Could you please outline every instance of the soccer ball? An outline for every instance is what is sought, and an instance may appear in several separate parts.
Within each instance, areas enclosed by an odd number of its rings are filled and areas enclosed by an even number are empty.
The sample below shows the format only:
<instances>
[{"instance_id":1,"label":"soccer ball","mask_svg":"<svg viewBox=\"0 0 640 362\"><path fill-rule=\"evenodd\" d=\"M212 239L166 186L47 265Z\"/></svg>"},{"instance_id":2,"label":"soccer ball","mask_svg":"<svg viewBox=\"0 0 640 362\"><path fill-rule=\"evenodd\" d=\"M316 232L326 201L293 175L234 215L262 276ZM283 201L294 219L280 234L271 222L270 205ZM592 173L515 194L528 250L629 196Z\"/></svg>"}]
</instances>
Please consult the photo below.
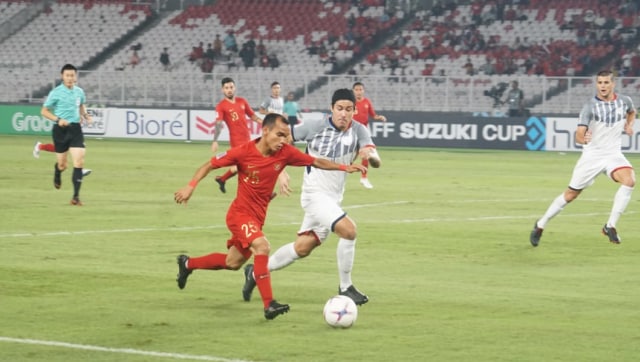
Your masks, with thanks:
<instances>
[{"instance_id":1,"label":"soccer ball","mask_svg":"<svg viewBox=\"0 0 640 362\"><path fill-rule=\"evenodd\" d=\"M336 295L328 300L325 305L323 312L324 318L327 324L335 328L349 328L355 323L358 313L357 306L351 298L341 295Z\"/></svg>"}]
</instances>

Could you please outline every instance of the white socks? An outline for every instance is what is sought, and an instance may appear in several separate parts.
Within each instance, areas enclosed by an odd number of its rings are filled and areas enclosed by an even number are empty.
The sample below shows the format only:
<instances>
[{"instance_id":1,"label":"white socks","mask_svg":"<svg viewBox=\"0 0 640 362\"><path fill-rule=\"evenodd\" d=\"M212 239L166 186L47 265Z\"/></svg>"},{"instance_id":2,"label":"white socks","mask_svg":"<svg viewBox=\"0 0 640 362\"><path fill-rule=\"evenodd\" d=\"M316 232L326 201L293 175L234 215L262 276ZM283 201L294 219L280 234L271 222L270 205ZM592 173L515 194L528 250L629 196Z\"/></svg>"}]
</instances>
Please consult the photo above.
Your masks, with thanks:
<instances>
[{"instance_id":1,"label":"white socks","mask_svg":"<svg viewBox=\"0 0 640 362\"><path fill-rule=\"evenodd\" d=\"M291 242L282 246L278 249L271 255L269 259L268 264L269 271L279 270L295 262L299 257L295 251L293 242Z\"/></svg>"},{"instance_id":2,"label":"white socks","mask_svg":"<svg viewBox=\"0 0 640 362\"><path fill-rule=\"evenodd\" d=\"M340 280L340 289L343 291L352 285L351 277L351 273L354 261L355 251L355 240L349 240L340 238L338 243L337 250L337 258L338 268Z\"/></svg>"},{"instance_id":3,"label":"white socks","mask_svg":"<svg viewBox=\"0 0 640 362\"><path fill-rule=\"evenodd\" d=\"M537 225L540 228L544 229L548 221L562 211L564 207L568 204L564 198L564 192L562 194L555 198L552 202L543 216L543 217L538 220Z\"/></svg>"},{"instance_id":4,"label":"white socks","mask_svg":"<svg viewBox=\"0 0 640 362\"><path fill-rule=\"evenodd\" d=\"M629 203L634 188L622 185L621 185L615 195L613 204L610 216L606 226L610 227L615 227L617 222Z\"/></svg>"}]
</instances>

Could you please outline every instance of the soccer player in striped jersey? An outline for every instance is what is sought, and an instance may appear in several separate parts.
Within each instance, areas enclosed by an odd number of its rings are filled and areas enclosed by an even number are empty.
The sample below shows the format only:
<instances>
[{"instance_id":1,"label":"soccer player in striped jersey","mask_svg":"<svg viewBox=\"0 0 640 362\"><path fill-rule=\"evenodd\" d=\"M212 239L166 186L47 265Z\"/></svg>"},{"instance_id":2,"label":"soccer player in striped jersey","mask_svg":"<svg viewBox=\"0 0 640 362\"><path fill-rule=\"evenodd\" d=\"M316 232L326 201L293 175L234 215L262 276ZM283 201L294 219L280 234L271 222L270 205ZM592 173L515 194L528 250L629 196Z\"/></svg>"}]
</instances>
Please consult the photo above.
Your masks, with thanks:
<instances>
[{"instance_id":1,"label":"soccer player in striped jersey","mask_svg":"<svg viewBox=\"0 0 640 362\"><path fill-rule=\"evenodd\" d=\"M279 82L275 81L271 84L271 95L263 101L260 105L259 109L259 113L265 115L269 113L273 113L284 114L284 100L281 95L281 86Z\"/></svg>"},{"instance_id":2,"label":"soccer player in striped jersey","mask_svg":"<svg viewBox=\"0 0 640 362\"><path fill-rule=\"evenodd\" d=\"M355 82L352 87L356 99L355 108L353 119L367 127L369 122L370 117L375 120L386 122L387 120L385 116L376 113L370 100L364 96L365 92L364 84L360 82ZM366 173L361 175L360 183L367 189L372 189L373 187L368 178L368 173ZM368 161L366 158L362 160L362 164L366 167L368 167Z\"/></svg>"},{"instance_id":3,"label":"soccer player in striped jersey","mask_svg":"<svg viewBox=\"0 0 640 362\"><path fill-rule=\"evenodd\" d=\"M356 289L351 280L351 274L354 261L356 238L356 225L341 207L346 181L345 175L316 169L307 168L303 178L301 202L305 215L296 240L281 247L270 256L268 265L270 270L278 270L291 264L296 260L307 256L327 239L330 233L334 232L339 238L337 249L339 280L339 294L349 296L358 305L368 302L368 297ZM292 136L295 141L307 141L306 152L312 156L351 165L357 157L368 158L372 167L380 167L380 160L369 132L368 128L357 122L352 122L356 101L353 92L348 89L339 89L333 93L330 118L314 121L309 120L292 128ZM249 301L256 282L252 264L245 267L245 284L242 291L244 300Z\"/></svg>"},{"instance_id":4,"label":"soccer player in striped jersey","mask_svg":"<svg viewBox=\"0 0 640 362\"><path fill-rule=\"evenodd\" d=\"M611 71L605 70L598 73L596 77L596 95L585 104L580 113L575 138L576 143L583 145L582 155L576 164L568 187L563 193L555 198L543 216L535 223L530 235L530 242L534 247L538 245L544 229L548 221L562 211L566 205L577 198L583 190L591 185L599 174L603 173L620 185L614 197L613 204L608 220L602 229L602 233L609 238L610 243L619 244L621 239L617 232L616 224L629 203L635 183L635 175L631 164L623 154L621 150L622 140L622 134L633 135L633 126L636 115L636 110L630 97L615 93L615 80Z\"/></svg>"},{"instance_id":5,"label":"soccer player in striped jersey","mask_svg":"<svg viewBox=\"0 0 640 362\"><path fill-rule=\"evenodd\" d=\"M267 265L270 251L270 245L262 230L265 222L267 209L271 198L271 194L279 175L287 165L296 166L307 166L313 173L317 168L325 170L340 170L345 172L334 172L339 175L366 170L362 165L339 164L323 158L303 153L295 147L289 144L291 133L287 119L282 115L273 113L267 115L262 124L262 137L231 149L212 158L198 169L189 184L176 192L173 197L177 203L187 203L191 197L198 182L207 176L210 171L214 169L236 165L239 173L238 189L236 197L228 209L226 220L227 226L232 235L227 242L228 253L215 253L191 258L186 255L179 255L177 259L178 267L177 282L180 289L184 288L190 274L196 269L215 270L227 269L238 270L253 254L257 284L263 301L265 319L272 319L281 314L286 313L289 309L289 305L276 302L273 297L269 270Z\"/></svg>"}]
</instances>

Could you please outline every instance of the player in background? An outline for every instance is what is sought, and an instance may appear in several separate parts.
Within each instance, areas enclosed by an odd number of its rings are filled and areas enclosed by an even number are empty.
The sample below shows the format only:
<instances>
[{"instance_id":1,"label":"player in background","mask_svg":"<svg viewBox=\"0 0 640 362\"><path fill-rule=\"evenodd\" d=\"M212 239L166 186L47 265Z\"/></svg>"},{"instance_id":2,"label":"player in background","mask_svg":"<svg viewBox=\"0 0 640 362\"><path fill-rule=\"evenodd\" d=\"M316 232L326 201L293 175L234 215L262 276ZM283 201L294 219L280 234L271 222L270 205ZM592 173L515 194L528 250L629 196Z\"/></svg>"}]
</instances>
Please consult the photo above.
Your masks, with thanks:
<instances>
[{"instance_id":1,"label":"player in background","mask_svg":"<svg viewBox=\"0 0 640 362\"><path fill-rule=\"evenodd\" d=\"M284 99L280 96L281 92L281 86L279 82L275 81L271 85L271 95L267 98L260 104L259 111L260 114L265 115L269 113L273 113L284 114Z\"/></svg>"},{"instance_id":2,"label":"player in background","mask_svg":"<svg viewBox=\"0 0 640 362\"><path fill-rule=\"evenodd\" d=\"M629 203L635 184L635 175L631 164L623 154L621 150L623 132L630 136L633 135L633 126L636 114L636 110L630 97L615 93L615 81L612 71L605 70L598 73L595 80L596 94L583 107L580 113L575 138L576 143L583 145L582 153L573 170L572 176L567 189L553 200L543 216L535 223L530 235L530 242L534 247L538 245L547 222L561 212L566 205L576 199L584 189L592 185L599 174L605 174L620 185L614 197L612 209L608 220L602 229L602 233L609 238L610 243L619 244L621 239L617 232L616 226L617 222Z\"/></svg>"},{"instance_id":3,"label":"player in background","mask_svg":"<svg viewBox=\"0 0 640 362\"><path fill-rule=\"evenodd\" d=\"M355 82L352 87L353 92L356 100L355 108L355 112L352 119L368 127L369 117L375 120L386 122L386 117L376 113L370 100L365 97L365 88L362 82ZM360 182L366 189L372 189L373 187L368 178L366 173L361 176ZM366 167L368 167L368 160L364 157L361 163Z\"/></svg>"},{"instance_id":4,"label":"player in background","mask_svg":"<svg viewBox=\"0 0 640 362\"><path fill-rule=\"evenodd\" d=\"M77 68L71 64L65 64L61 70L62 83L49 92L41 110L41 115L55 123L52 129L52 135L57 162L54 166L54 187L58 190L61 186L61 174L67 167L69 153L71 154L73 165L72 181L74 190L70 205L83 206L79 198L79 193L83 177L83 169L85 153L84 137L80 123L83 119L86 123L92 123L92 118L85 107L86 99L83 89L77 86Z\"/></svg>"},{"instance_id":5,"label":"player in background","mask_svg":"<svg viewBox=\"0 0 640 362\"><path fill-rule=\"evenodd\" d=\"M285 101L283 111L288 116L289 124L294 126L298 124L302 119L301 108L297 101L295 101L295 96L293 92L289 92Z\"/></svg>"},{"instance_id":6,"label":"player in background","mask_svg":"<svg viewBox=\"0 0 640 362\"><path fill-rule=\"evenodd\" d=\"M328 238L331 231L339 237L337 248L337 260L339 275L339 294L350 297L356 304L361 305L368 302L368 297L356 289L352 282L351 277L354 261L356 238L356 224L341 207L346 181L345 175L316 169L307 169L303 177L301 204L305 212L296 240L281 247L274 252L269 259L268 266L271 271L283 268L308 255ZM339 89L333 93L331 108L331 117L321 120L308 120L292 129L293 140L307 142L307 153L314 157L322 158L345 164L352 164L358 156L368 159L374 168L380 167L380 159L377 153L368 128L352 120L355 109L355 96L350 89ZM245 284L242 291L244 301L249 301L257 280L253 265L248 265L245 269Z\"/></svg>"},{"instance_id":7,"label":"player in background","mask_svg":"<svg viewBox=\"0 0 640 362\"><path fill-rule=\"evenodd\" d=\"M260 124L262 121L255 113L244 98L236 96L236 86L234 81L231 77L226 77L221 80L222 90L224 98L216 105L216 122L211 149L213 153L217 153L219 145L217 141L220 135L222 128L222 121L226 124L229 134L231 148L237 147L251 140L251 135L246 120L248 118ZM233 165L221 176L215 178L221 192L226 194L226 181L237 174L237 168Z\"/></svg>"},{"instance_id":8,"label":"player in background","mask_svg":"<svg viewBox=\"0 0 640 362\"><path fill-rule=\"evenodd\" d=\"M232 235L227 242L228 253L214 253L198 257L189 257L183 254L177 257L178 268L177 281L180 290L186 286L187 278L196 269L218 270L223 269L237 270L254 254L256 282L263 301L265 319L272 319L281 314L286 313L289 309L289 305L276 302L273 297L270 275L267 264L270 250L269 242L262 231L271 194L279 175L287 165L298 166L311 166L327 170L340 170L345 172L334 172L339 175L358 171L365 172L365 168L360 165L348 165L340 164L306 154L289 144L290 129L285 116L272 113L265 117L262 126L262 137L229 150L212 158L198 169L189 184L176 192L173 197L177 203L186 203L192 195L197 184L213 169L236 165L239 173L239 183L236 197L229 207L226 218L226 224Z\"/></svg>"},{"instance_id":9,"label":"player in background","mask_svg":"<svg viewBox=\"0 0 640 362\"><path fill-rule=\"evenodd\" d=\"M48 152L55 153L55 147L53 143L50 143L44 144L38 141L36 141L32 153L34 158L38 159L40 155L40 150ZM85 177L89 175L92 171L91 169L83 168L82 171L83 177Z\"/></svg>"}]
</instances>

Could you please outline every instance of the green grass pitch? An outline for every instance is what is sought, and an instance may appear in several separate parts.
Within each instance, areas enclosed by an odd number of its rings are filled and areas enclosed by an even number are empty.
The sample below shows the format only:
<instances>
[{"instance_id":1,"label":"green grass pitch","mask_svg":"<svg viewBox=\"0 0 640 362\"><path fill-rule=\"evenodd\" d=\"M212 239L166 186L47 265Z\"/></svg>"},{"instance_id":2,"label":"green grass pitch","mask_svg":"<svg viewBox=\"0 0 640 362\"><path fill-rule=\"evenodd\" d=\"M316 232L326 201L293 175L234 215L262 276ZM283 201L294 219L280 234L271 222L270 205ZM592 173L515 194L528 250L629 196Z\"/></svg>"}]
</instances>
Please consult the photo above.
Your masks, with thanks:
<instances>
[{"instance_id":1,"label":"green grass pitch","mask_svg":"<svg viewBox=\"0 0 640 362\"><path fill-rule=\"evenodd\" d=\"M272 274L274 297L291 305L290 313L266 322L257 293L249 304L241 301L242 271L195 271L184 290L177 289L175 256L183 252L194 256L223 250L228 236L223 217L235 193L237 178L229 182L227 195L219 193L212 176L201 183L187 207L173 203L173 192L187 183L197 168L211 156L208 143L134 142L87 138L86 166L94 172L84 180L81 193L84 207L69 206L72 190L69 171L64 172L62 190L52 188L54 154L43 152L38 160L30 155L35 136L0 136L1 181L0 276L0 360L5 361L306 361L637 361L640 351L640 233L638 191L618 224L622 245L611 245L599 230L606 221L617 186L604 176L548 224L538 249L531 247L527 238L534 222L565 187L579 153L380 148L383 166L370 172L372 191L359 186L357 175L350 175L343 205L359 229L353 278L356 286L370 296L370 303L360 307L356 325L341 331L325 325L321 314L324 302L338 291L334 235L310 257ZM278 196L270 205L265 232L274 249L293 240L303 214L298 202L302 169L288 168L295 191L290 198ZM629 155L630 161L640 168L640 156Z\"/></svg>"}]
</instances>

